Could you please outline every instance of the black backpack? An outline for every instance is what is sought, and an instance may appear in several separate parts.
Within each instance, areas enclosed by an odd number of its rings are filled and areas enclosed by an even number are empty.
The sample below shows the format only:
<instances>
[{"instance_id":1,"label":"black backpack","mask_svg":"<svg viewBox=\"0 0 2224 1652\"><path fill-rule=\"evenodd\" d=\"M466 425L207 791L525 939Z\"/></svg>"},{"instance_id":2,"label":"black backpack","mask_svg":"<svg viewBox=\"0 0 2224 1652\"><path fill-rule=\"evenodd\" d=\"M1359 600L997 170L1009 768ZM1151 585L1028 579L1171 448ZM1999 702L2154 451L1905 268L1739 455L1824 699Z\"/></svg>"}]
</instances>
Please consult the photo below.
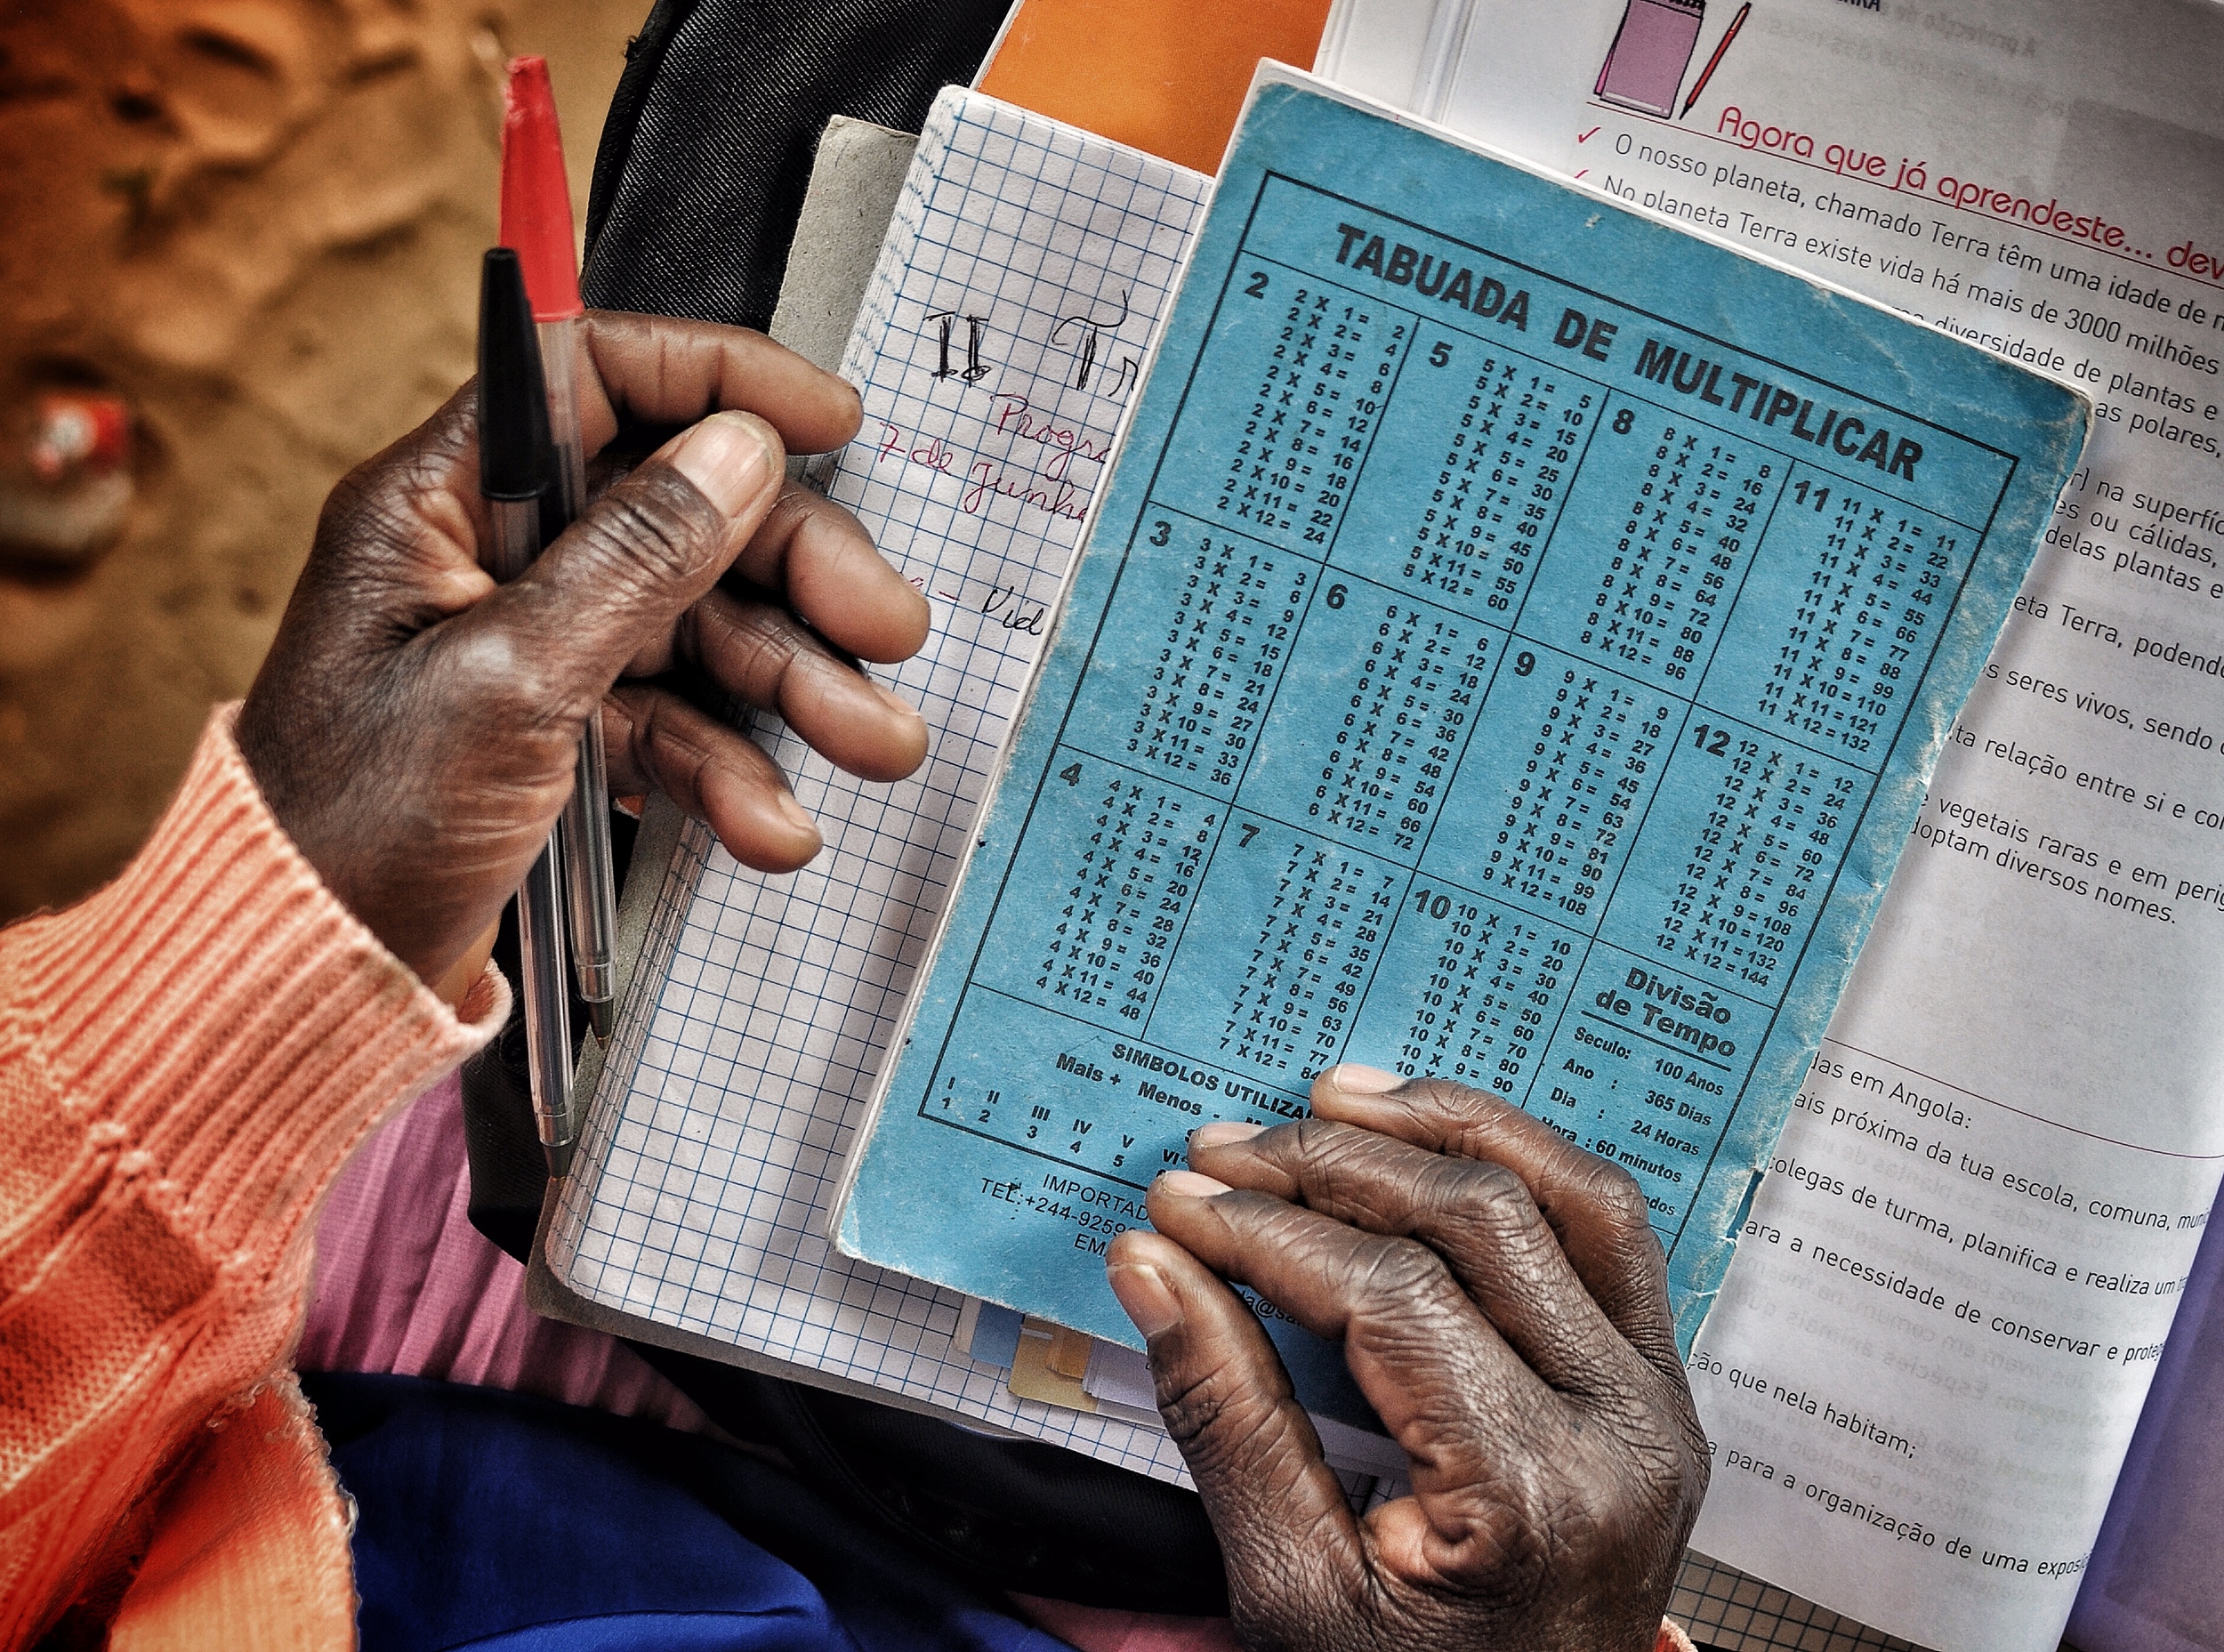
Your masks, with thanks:
<instances>
[{"instance_id":1,"label":"black backpack","mask_svg":"<svg viewBox=\"0 0 2224 1652\"><path fill-rule=\"evenodd\" d=\"M586 230L585 299L593 305L766 327L772 314L820 132L837 113L915 133L942 85L970 83L1004 16L1005 0L657 0L629 55L598 149ZM929 1418L636 1342L633 1346L736 1437L773 1448L853 1527L830 1543L895 1543L976 1586L1139 1611L1219 1616L1228 1609L1220 1551L1195 1495L1045 1444L996 1439ZM528 1249L545 1182L526 1091L521 1025L518 1020L463 1072L474 1225L520 1260ZM498 957L516 981L515 931L507 919ZM630 848L631 823L618 819L620 861Z\"/></svg>"}]
</instances>

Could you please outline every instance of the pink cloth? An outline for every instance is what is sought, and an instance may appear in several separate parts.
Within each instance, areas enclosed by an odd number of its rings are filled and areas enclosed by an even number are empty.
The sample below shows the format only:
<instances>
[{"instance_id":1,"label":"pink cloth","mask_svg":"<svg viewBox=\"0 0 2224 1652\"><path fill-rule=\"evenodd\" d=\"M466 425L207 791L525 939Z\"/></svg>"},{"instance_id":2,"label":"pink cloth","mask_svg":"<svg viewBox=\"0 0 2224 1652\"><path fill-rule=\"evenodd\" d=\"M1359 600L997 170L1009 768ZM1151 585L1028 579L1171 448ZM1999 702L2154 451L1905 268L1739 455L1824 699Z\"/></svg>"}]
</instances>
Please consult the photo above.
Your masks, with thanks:
<instances>
[{"instance_id":1,"label":"pink cloth","mask_svg":"<svg viewBox=\"0 0 2224 1652\"><path fill-rule=\"evenodd\" d=\"M607 1334L542 1318L524 1304L524 1269L471 1227L459 1078L452 1074L378 1132L351 1161L332 1190L318 1227L313 1293L295 1363L302 1370L396 1374L520 1391L699 1433L717 1431L699 1407L632 1350Z\"/></svg>"}]
</instances>

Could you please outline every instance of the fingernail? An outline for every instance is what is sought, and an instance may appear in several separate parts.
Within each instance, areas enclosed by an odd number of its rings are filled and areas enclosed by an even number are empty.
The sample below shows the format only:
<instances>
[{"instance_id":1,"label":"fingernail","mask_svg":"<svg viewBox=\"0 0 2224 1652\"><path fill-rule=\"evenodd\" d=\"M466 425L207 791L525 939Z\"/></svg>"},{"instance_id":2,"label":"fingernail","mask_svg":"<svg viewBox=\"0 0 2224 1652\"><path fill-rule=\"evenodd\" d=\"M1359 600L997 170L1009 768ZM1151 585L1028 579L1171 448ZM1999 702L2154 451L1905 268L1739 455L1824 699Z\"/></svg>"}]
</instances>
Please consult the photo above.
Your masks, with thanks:
<instances>
[{"instance_id":1,"label":"fingernail","mask_svg":"<svg viewBox=\"0 0 2224 1652\"><path fill-rule=\"evenodd\" d=\"M775 802L781 818L797 830L818 839L819 835L816 824L792 794L783 791L776 794Z\"/></svg>"},{"instance_id":2,"label":"fingernail","mask_svg":"<svg viewBox=\"0 0 2224 1652\"><path fill-rule=\"evenodd\" d=\"M922 719L922 714L916 706L881 684L867 680L868 685L885 705L898 714L914 719Z\"/></svg>"},{"instance_id":3,"label":"fingernail","mask_svg":"<svg viewBox=\"0 0 2224 1652\"><path fill-rule=\"evenodd\" d=\"M1228 1184L1205 1175L1184 1170L1164 1172L1156 1180L1156 1185L1164 1190L1180 1197L1197 1198L1208 1198L1232 1190Z\"/></svg>"},{"instance_id":4,"label":"fingernail","mask_svg":"<svg viewBox=\"0 0 2224 1652\"><path fill-rule=\"evenodd\" d=\"M683 434L665 461L695 486L721 515L737 516L761 496L775 466L775 443L761 421L737 412L722 412L705 419Z\"/></svg>"},{"instance_id":5,"label":"fingernail","mask_svg":"<svg viewBox=\"0 0 2224 1652\"><path fill-rule=\"evenodd\" d=\"M1342 1063L1331 1069L1326 1076L1332 1086L1342 1092L1351 1095L1379 1095L1398 1089L1407 1082L1403 1076L1366 1065L1352 1063Z\"/></svg>"},{"instance_id":6,"label":"fingernail","mask_svg":"<svg viewBox=\"0 0 2224 1652\"><path fill-rule=\"evenodd\" d=\"M1125 1312L1147 1341L1153 1340L1179 1323L1182 1317L1179 1301L1162 1274L1148 1265L1123 1263L1110 1267L1107 1275L1112 1290Z\"/></svg>"},{"instance_id":7,"label":"fingernail","mask_svg":"<svg viewBox=\"0 0 2224 1652\"><path fill-rule=\"evenodd\" d=\"M1191 1148L1209 1148L1250 1140L1261 1132L1267 1127L1257 1124L1237 1121L1213 1123L1198 1128L1190 1133L1189 1143Z\"/></svg>"}]
</instances>

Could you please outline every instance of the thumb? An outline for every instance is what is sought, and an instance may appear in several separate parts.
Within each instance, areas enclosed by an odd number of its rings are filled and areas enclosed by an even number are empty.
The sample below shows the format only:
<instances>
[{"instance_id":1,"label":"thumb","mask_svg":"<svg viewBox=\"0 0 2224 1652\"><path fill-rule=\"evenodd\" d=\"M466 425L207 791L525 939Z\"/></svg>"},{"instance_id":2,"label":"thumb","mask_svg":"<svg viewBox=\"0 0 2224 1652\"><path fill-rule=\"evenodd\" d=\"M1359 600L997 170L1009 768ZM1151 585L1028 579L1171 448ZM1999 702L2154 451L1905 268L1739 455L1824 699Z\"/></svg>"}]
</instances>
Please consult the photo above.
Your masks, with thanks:
<instances>
[{"instance_id":1,"label":"thumb","mask_svg":"<svg viewBox=\"0 0 2224 1652\"><path fill-rule=\"evenodd\" d=\"M1222 1546L1236 1616L1242 1621L1300 1577L1305 1584L1334 1588L1356 1584L1362 1562L1358 1524L1272 1344L1253 1313L1229 1286L1178 1245L1158 1234L1132 1229L1114 1239L1108 1259L1108 1281L1124 1309L1145 1336L1161 1414L1187 1464Z\"/></svg>"},{"instance_id":2,"label":"thumb","mask_svg":"<svg viewBox=\"0 0 2224 1652\"><path fill-rule=\"evenodd\" d=\"M727 410L706 418L673 438L592 504L523 575L492 593L465 616L470 630L493 630L520 659L537 662L536 685L551 712L560 706L583 717L649 642L666 633L679 616L709 590L748 542L779 495L786 455L771 426L751 414Z\"/></svg>"}]
</instances>

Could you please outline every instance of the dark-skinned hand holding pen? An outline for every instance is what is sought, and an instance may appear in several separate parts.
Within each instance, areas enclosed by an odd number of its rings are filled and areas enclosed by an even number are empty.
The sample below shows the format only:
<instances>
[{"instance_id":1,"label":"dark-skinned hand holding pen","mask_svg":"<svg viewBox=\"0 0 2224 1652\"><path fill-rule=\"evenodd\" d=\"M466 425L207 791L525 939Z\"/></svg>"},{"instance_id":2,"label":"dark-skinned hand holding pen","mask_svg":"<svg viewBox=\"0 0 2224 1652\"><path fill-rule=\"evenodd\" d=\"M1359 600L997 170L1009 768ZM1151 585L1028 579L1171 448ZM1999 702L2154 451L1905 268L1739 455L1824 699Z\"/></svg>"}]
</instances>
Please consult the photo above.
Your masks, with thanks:
<instances>
[{"instance_id":1,"label":"dark-skinned hand holding pen","mask_svg":"<svg viewBox=\"0 0 2224 1652\"><path fill-rule=\"evenodd\" d=\"M475 386L466 384L431 420L344 478L326 504L310 560L238 722L238 741L275 815L334 893L422 979L435 983L469 958L541 850L572 786L579 734L590 715L601 718L615 792L665 791L748 866L792 871L818 852L820 837L763 750L707 708L731 695L775 712L832 762L869 780L901 778L923 759L928 732L918 713L850 663L906 659L925 641L929 608L847 512L784 479L785 452L831 449L856 432L860 407L853 390L758 334L701 323L594 313L586 325L580 423L591 454L626 428L681 429L614 483L520 577L499 589L486 566L492 520L479 489Z\"/></svg>"}]
</instances>

